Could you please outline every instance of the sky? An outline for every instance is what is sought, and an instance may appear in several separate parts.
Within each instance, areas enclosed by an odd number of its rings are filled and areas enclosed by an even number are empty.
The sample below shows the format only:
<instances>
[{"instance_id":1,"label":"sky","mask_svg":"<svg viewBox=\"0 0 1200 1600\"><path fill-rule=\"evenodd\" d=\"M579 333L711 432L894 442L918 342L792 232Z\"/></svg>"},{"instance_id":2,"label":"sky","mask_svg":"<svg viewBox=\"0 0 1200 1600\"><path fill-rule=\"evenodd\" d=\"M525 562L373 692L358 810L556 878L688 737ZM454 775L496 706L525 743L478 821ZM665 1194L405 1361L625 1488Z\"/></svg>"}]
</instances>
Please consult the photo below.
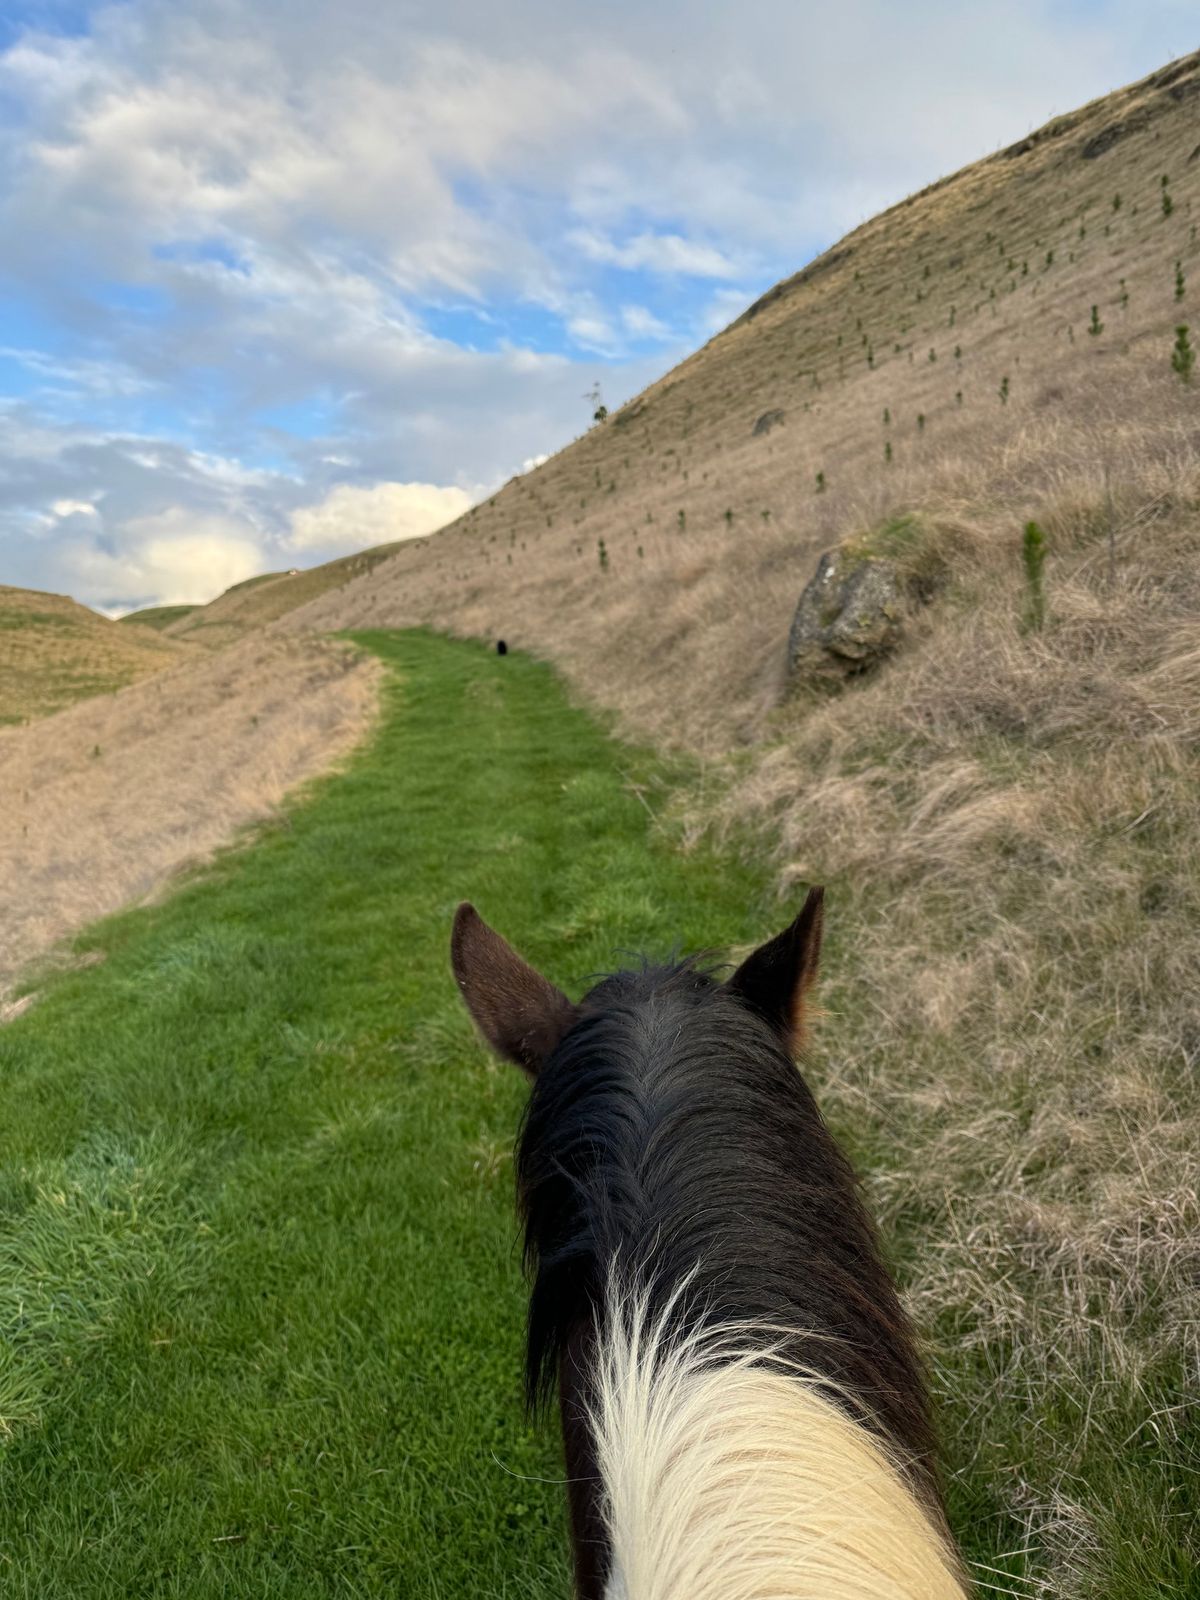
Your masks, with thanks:
<instances>
[{"instance_id":1,"label":"sky","mask_svg":"<svg viewBox=\"0 0 1200 1600\"><path fill-rule=\"evenodd\" d=\"M64 592L111 614L146 604L204 601L243 577L433 530L585 429L595 384L611 409L677 363L759 295L876 211L1047 121L1198 46L1194 0L1008 0L1002 12L953 0L741 0L554 0L384 0L0 0L0 582Z\"/></svg>"}]
</instances>

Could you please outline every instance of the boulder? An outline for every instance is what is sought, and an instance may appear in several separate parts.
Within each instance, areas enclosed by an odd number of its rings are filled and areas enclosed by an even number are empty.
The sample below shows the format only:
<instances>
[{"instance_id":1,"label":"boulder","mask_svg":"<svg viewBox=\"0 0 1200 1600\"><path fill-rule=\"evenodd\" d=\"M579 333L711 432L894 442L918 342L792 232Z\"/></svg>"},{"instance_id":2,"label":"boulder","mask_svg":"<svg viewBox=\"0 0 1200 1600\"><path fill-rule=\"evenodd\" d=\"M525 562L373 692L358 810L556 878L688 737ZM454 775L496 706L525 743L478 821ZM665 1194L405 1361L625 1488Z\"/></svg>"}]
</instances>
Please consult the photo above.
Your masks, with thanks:
<instances>
[{"instance_id":1,"label":"boulder","mask_svg":"<svg viewBox=\"0 0 1200 1600\"><path fill-rule=\"evenodd\" d=\"M836 548L822 554L815 574L800 596L789 634L789 678L793 685L812 682L834 685L846 678L869 671L891 653L901 638L905 615L917 596L911 575L888 558Z\"/></svg>"}]
</instances>

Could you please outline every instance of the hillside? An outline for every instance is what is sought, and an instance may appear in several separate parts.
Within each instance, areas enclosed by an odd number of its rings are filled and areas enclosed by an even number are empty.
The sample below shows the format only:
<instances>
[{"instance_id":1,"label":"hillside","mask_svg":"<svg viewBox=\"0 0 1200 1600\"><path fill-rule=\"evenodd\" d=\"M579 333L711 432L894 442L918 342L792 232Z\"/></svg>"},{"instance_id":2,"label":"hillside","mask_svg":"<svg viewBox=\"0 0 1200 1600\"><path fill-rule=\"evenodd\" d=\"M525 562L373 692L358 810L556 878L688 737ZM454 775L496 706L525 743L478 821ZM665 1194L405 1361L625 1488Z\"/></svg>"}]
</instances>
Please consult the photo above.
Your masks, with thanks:
<instances>
[{"instance_id":1,"label":"hillside","mask_svg":"<svg viewBox=\"0 0 1200 1600\"><path fill-rule=\"evenodd\" d=\"M89 922L159 890L183 864L201 860L229 842L246 824L274 815L284 795L343 756L361 739L376 715L379 664L333 640L258 636L215 655L175 647L167 656L169 668L111 695L93 696L27 726L0 729L0 1023L6 991L16 976L63 938Z\"/></svg>"},{"instance_id":2,"label":"hillside","mask_svg":"<svg viewBox=\"0 0 1200 1600\"><path fill-rule=\"evenodd\" d=\"M152 625L161 628L169 637L215 650L250 636L318 598L368 576L398 546L385 544L313 567L259 575L231 587L207 605L182 608L155 608ZM146 611L125 620L147 620ZM174 609L182 613L176 617L163 615Z\"/></svg>"},{"instance_id":3,"label":"hillside","mask_svg":"<svg viewBox=\"0 0 1200 1600\"><path fill-rule=\"evenodd\" d=\"M0 723L19 723L46 715L83 698L112 691L158 671L180 659L182 647L141 629L126 629L65 596L0 586Z\"/></svg>"},{"instance_id":4,"label":"hillside","mask_svg":"<svg viewBox=\"0 0 1200 1600\"><path fill-rule=\"evenodd\" d=\"M1048 126L874 218L749 309L737 322L603 424L430 540L410 542L370 573L292 614L297 627L430 622L465 634L502 635L552 658L594 702L619 708L634 731L711 749L754 731L779 697L782 651L791 611L819 551L853 528L917 503L953 518L966 508L1010 530L1047 501L1095 501L1104 483L1142 481L1163 456L1174 457L1195 409L1169 368L1174 325L1193 316L1200 345L1200 54ZM1175 300L1178 261L1185 297ZM1089 333L1094 305L1101 332Z\"/></svg>"},{"instance_id":5,"label":"hillside","mask_svg":"<svg viewBox=\"0 0 1200 1600\"><path fill-rule=\"evenodd\" d=\"M179 621L197 608L193 605L177 604L143 608L139 611L128 613L118 619L122 624L146 627L161 631L173 623Z\"/></svg>"}]
</instances>

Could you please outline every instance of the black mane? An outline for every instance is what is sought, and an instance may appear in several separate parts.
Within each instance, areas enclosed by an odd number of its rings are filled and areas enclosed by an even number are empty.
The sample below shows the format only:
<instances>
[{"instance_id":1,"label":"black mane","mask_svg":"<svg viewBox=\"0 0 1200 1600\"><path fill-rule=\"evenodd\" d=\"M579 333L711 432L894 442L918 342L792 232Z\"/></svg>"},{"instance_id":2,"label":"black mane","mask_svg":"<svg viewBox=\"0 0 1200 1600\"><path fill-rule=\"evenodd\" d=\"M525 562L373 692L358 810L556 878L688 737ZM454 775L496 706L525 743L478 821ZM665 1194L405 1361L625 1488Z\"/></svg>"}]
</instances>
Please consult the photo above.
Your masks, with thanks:
<instances>
[{"instance_id":1,"label":"black mane","mask_svg":"<svg viewBox=\"0 0 1200 1600\"><path fill-rule=\"evenodd\" d=\"M920 1361L849 1164L831 1137L809 1090L773 1029L693 961L606 977L583 1001L580 1019L556 1047L535 1082L518 1141L517 1176L527 1263L534 1279L529 1311L526 1380L531 1406L550 1396L567 1343L599 1316L608 1266L619 1259L623 1277L645 1288L655 1317L692 1274L676 1312L683 1323L754 1320L791 1330L782 1353L831 1380L831 1397L844 1405L846 1392L862 1407L859 1417L895 1446L926 1498L937 1504L933 1443Z\"/></svg>"}]
</instances>

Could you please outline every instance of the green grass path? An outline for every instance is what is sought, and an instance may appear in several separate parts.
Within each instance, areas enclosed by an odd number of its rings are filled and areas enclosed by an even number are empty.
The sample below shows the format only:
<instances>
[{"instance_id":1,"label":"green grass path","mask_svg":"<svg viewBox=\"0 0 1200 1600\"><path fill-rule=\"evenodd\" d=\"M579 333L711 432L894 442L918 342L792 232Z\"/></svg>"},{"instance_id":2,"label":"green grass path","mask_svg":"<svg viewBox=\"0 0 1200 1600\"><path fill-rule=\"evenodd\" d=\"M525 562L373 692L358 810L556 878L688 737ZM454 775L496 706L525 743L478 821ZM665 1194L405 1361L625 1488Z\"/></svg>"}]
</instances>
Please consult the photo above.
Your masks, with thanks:
<instances>
[{"instance_id":1,"label":"green grass path","mask_svg":"<svg viewBox=\"0 0 1200 1600\"><path fill-rule=\"evenodd\" d=\"M772 920L758 882L734 864L678 856L648 840L647 814L625 779L652 763L609 741L540 664L421 634L370 634L362 640L393 666L380 732L344 773L321 783L277 825L157 906L107 921L80 943L105 952L103 964L55 979L35 1007L0 1033L0 1593L6 1597L215 1596L563 1597L568 1589L561 1487L553 1432L527 1426L518 1399L524 1291L516 1252L509 1157L523 1090L516 1071L493 1065L475 1041L447 969L452 908L465 896L572 993L593 973L620 963L613 943L659 951L760 937Z\"/></svg>"}]
</instances>

